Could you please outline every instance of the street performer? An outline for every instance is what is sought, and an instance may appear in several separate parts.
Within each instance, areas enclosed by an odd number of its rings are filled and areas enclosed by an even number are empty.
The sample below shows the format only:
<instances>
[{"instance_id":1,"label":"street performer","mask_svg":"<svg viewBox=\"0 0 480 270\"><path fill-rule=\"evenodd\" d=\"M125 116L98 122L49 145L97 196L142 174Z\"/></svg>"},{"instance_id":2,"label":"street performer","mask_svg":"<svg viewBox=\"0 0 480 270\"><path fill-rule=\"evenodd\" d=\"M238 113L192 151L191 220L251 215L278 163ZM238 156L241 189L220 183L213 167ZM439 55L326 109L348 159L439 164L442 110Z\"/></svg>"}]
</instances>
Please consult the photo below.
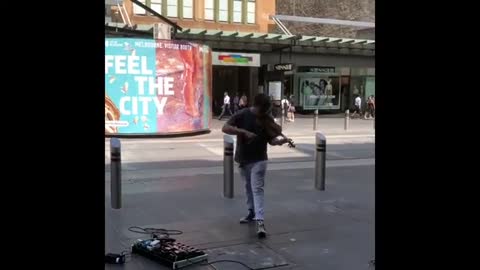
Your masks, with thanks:
<instances>
[{"instance_id":1,"label":"street performer","mask_svg":"<svg viewBox=\"0 0 480 270\"><path fill-rule=\"evenodd\" d=\"M281 145L288 143L290 147L294 147L292 140L283 135L280 126L276 124L270 114L272 108L272 104L269 97L264 94L257 94L254 99L253 107L243 109L229 119L222 129L224 133L237 136L237 142L235 156L235 160L239 165L240 173L245 182L248 211L248 215L241 219L239 223L243 224L256 221L257 225L257 234L260 239L266 237L266 231L264 221L264 183L267 166L267 142L271 145Z\"/></svg>"}]
</instances>

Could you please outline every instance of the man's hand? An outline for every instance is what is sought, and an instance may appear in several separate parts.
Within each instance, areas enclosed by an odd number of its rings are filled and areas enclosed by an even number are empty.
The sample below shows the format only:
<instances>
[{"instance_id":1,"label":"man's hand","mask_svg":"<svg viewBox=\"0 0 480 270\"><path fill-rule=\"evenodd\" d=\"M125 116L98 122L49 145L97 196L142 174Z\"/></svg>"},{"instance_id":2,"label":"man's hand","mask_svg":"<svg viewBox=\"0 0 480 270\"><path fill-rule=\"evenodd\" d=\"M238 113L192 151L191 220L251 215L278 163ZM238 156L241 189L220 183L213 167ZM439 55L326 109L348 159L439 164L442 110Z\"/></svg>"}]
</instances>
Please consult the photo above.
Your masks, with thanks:
<instances>
[{"instance_id":1,"label":"man's hand","mask_svg":"<svg viewBox=\"0 0 480 270\"><path fill-rule=\"evenodd\" d=\"M258 136L254 133L250 132L246 130L242 130L243 137L244 135L246 139L251 140L255 138L256 137Z\"/></svg>"},{"instance_id":2,"label":"man's hand","mask_svg":"<svg viewBox=\"0 0 480 270\"><path fill-rule=\"evenodd\" d=\"M281 145L282 145L286 143L292 142L292 139L288 138L284 138L280 140L281 142L280 146Z\"/></svg>"},{"instance_id":3,"label":"man's hand","mask_svg":"<svg viewBox=\"0 0 480 270\"><path fill-rule=\"evenodd\" d=\"M293 140L290 139L288 138L281 138L281 139L277 137L275 138L269 142L272 145L280 145L280 146Z\"/></svg>"}]
</instances>

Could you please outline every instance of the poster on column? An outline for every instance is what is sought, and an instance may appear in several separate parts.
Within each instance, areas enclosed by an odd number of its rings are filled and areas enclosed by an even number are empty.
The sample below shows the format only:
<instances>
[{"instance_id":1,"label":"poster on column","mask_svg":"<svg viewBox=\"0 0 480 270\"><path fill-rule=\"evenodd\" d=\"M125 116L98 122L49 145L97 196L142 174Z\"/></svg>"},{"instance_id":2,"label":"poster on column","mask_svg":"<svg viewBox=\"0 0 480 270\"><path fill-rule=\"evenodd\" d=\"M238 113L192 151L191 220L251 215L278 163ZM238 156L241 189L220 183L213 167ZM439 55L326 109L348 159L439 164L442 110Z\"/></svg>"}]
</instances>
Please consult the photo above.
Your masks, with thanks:
<instances>
[{"instance_id":1,"label":"poster on column","mask_svg":"<svg viewBox=\"0 0 480 270\"><path fill-rule=\"evenodd\" d=\"M191 133L210 129L211 117L211 49L207 46L188 42L165 40L118 38L105 38L105 134L115 135L142 135Z\"/></svg>"}]
</instances>

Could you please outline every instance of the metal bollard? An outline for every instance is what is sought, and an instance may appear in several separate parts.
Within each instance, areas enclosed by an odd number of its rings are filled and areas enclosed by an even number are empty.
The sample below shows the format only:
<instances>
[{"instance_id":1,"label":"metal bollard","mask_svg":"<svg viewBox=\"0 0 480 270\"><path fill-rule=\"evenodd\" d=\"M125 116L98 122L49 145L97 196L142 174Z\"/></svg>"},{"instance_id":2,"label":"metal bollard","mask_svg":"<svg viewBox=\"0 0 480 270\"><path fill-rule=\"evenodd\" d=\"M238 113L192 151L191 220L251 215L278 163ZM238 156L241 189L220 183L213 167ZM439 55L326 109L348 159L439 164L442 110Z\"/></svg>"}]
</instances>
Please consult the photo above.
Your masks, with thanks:
<instances>
[{"instance_id":1,"label":"metal bollard","mask_svg":"<svg viewBox=\"0 0 480 270\"><path fill-rule=\"evenodd\" d=\"M227 198L234 198L234 167L233 163L234 147L234 141L232 136L228 135L224 135L224 161L223 168L224 166L223 189L223 196Z\"/></svg>"},{"instance_id":2,"label":"metal bollard","mask_svg":"<svg viewBox=\"0 0 480 270\"><path fill-rule=\"evenodd\" d=\"M350 114L348 108L345 112L344 130L346 130L344 131L348 130L349 126L349 122Z\"/></svg>"},{"instance_id":3,"label":"metal bollard","mask_svg":"<svg viewBox=\"0 0 480 270\"><path fill-rule=\"evenodd\" d=\"M325 190L325 182L326 160L326 139L324 135L320 133L316 133L316 141L315 164L315 188L321 190Z\"/></svg>"},{"instance_id":4,"label":"metal bollard","mask_svg":"<svg viewBox=\"0 0 480 270\"><path fill-rule=\"evenodd\" d=\"M281 119L281 123L280 123L283 128L285 121L285 112L283 108L282 107Z\"/></svg>"},{"instance_id":5,"label":"metal bollard","mask_svg":"<svg viewBox=\"0 0 480 270\"><path fill-rule=\"evenodd\" d=\"M313 130L317 130L318 114L318 109L314 111L314 119L313 126Z\"/></svg>"},{"instance_id":6,"label":"metal bollard","mask_svg":"<svg viewBox=\"0 0 480 270\"><path fill-rule=\"evenodd\" d=\"M110 142L111 158L111 207L115 209L120 209L122 204L121 195L121 188L122 190L121 181L121 146L119 138L111 138Z\"/></svg>"}]
</instances>

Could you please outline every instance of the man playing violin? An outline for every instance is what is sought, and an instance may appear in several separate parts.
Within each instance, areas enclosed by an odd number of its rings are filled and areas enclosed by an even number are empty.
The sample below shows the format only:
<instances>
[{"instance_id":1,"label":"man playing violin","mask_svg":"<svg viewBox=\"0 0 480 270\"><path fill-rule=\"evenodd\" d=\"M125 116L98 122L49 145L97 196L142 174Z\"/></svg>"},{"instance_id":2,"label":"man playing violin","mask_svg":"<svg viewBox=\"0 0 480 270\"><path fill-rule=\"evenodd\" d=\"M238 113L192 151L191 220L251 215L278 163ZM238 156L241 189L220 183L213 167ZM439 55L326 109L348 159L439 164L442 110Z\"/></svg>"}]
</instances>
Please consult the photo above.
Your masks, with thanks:
<instances>
[{"instance_id":1,"label":"man playing violin","mask_svg":"<svg viewBox=\"0 0 480 270\"><path fill-rule=\"evenodd\" d=\"M239 221L243 224L256 221L257 225L257 234L260 239L266 236L266 231L264 221L264 183L267 166L267 142L271 145L281 145L288 143L293 146L292 141L281 133L281 127L276 124L270 114L272 107L271 99L266 94L257 94L254 99L253 107L243 109L229 119L222 129L224 133L237 136L237 142L235 156L235 161L239 163L240 173L245 182L248 211L248 215Z\"/></svg>"}]
</instances>

